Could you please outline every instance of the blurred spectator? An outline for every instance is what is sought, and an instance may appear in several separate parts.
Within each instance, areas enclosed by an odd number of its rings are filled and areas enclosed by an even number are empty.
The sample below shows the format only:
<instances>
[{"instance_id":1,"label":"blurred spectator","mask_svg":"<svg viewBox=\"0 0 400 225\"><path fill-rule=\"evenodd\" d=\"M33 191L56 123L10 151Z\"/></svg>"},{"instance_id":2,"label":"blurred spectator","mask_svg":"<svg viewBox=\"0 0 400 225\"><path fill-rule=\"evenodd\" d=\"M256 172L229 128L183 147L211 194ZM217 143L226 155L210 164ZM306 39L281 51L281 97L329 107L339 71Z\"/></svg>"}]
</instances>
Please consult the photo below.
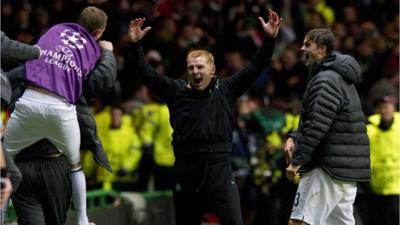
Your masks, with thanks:
<instances>
[{"instance_id":1,"label":"blurred spectator","mask_svg":"<svg viewBox=\"0 0 400 225\"><path fill-rule=\"evenodd\" d=\"M335 17L334 10L328 5L327 5L325 0L309 0L309 2L313 2L310 4L313 4L314 10L321 15L329 26L333 25L333 24L335 21Z\"/></svg>"},{"instance_id":2,"label":"blurred spectator","mask_svg":"<svg viewBox=\"0 0 400 225\"><path fill-rule=\"evenodd\" d=\"M251 115L258 107L256 102L245 95L236 102L236 121L233 132L232 149L232 154L231 159L233 172L237 181L240 195L242 209L243 221L244 225L249 225L253 224L254 218L257 212L257 194L256 185L254 184L253 173L255 164L258 164L259 160L256 155L259 145L259 137L257 137L257 133L252 127Z\"/></svg>"},{"instance_id":3,"label":"blurred spectator","mask_svg":"<svg viewBox=\"0 0 400 225\"><path fill-rule=\"evenodd\" d=\"M158 51L154 49L150 49L146 54L145 57L148 61L151 66L157 71L157 73L161 74L165 74L165 69L163 64L162 63L162 57L159 51Z\"/></svg>"},{"instance_id":4,"label":"blurred spectator","mask_svg":"<svg viewBox=\"0 0 400 225\"><path fill-rule=\"evenodd\" d=\"M139 165L139 161L142 155L141 150L141 142L137 133L133 128L130 115L124 115L122 107L115 106L110 108L105 108L104 112L107 119L104 117L102 118L109 121L108 126L102 129L99 128L99 135L100 139L103 144L105 152L113 169L112 174L97 166L97 182L100 182L104 190L113 189L120 191L132 191L136 190L135 184L137 180L137 169ZM100 113L95 116L97 125L107 123L106 121L100 122Z\"/></svg>"},{"instance_id":5,"label":"blurred spectator","mask_svg":"<svg viewBox=\"0 0 400 225\"><path fill-rule=\"evenodd\" d=\"M32 14L33 14L34 22L35 26L34 26L36 30L33 33L42 34L48 30L50 26L50 20L48 11L44 8L42 7L39 7L35 8Z\"/></svg>"},{"instance_id":6,"label":"blurred spectator","mask_svg":"<svg viewBox=\"0 0 400 225\"><path fill-rule=\"evenodd\" d=\"M373 101L378 113L368 117L369 125L367 126L371 152L371 186L372 192L368 198L368 213L364 213L362 216L364 224L368 224L395 225L399 224L399 207L400 185L400 162L399 158L400 144L399 135L400 137L400 114L396 109L396 97L389 95L382 95Z\"/></svg>"},{"instance_id":7,"label":"blurred spectator","mask_svg":"<svg viewBox=\"0 0 400 225\"><path fill-rule=\"evenodd\" d=\"M307 68L300 60L300 55L297 46L290 45L285 48L280 57L277 64L276 64L271 73L271 80L275 86L274 98L280 98L288 102L292 99L301 97L304 91L306 83L307 72Z\"/></svg>"},{"instance_id":8,"label":"blurred spectator","mask_svg":"<svg viewBox=\"0 0 400 225\"><path fill-rule=\"evenodd\" d=\"M142 152L143 152L139 170L139 178L138 183L140 191L157 190L170 190L173 188L172 175L172 167L175 161L172 146L172 135L173 131L169 121L169 112L166 104L165 104L154 101L146 104L140 109L141 113L141 120L138 129L139 135L142 141ZM153 186L149 187L150 176L153 176Z\"/></svg>"},{"instance_id":9,"label":"blurred spectator","mask_svg":"<svg viewBox=\"0 0 400 225\"><path fill-rule=\"evenodd\" d=\"M310 29L323 28L328 26L324 17L319 13L313 10L310 10L308 13L308 18L306 27L308 28L306 29Z\"/></svg>"},{"instance_id":10,"label":"blurred spectator","mask_svg":"<svg viewBox=\"0 0 400 225\"><path fill-rule=\"evenodd\" d=\"M244 68L247 62L246 61L243 57L239 51L229 51L224 54L225 65L224 66L221 70L221 75L222 77L226 76L230 74L234 74L239 72L240 70Z\"/></svg>"},{"instance_id":11,"label":"blurred spectator","mask_svg":"<svg viewBox=\"0 0 400 225\"><path fill-rule=\"evenodd\" d=\"M133 123L143 144L141 149L142 153L142 156L139 163L138 183L137 190L142 191L172 189L172 176L171 172L174 159L171 142L172 129L168 121L169 116L169 112L164 110L164 105L154 101L155 95L154 97L144 84L140 89L145 95L145 100L130 113L133 117ZM162 57L159 51L155 49L151 49L146 52L145 57L151 66L160 74L165 74L165 70Z\"/></svg>"}]
</instances>

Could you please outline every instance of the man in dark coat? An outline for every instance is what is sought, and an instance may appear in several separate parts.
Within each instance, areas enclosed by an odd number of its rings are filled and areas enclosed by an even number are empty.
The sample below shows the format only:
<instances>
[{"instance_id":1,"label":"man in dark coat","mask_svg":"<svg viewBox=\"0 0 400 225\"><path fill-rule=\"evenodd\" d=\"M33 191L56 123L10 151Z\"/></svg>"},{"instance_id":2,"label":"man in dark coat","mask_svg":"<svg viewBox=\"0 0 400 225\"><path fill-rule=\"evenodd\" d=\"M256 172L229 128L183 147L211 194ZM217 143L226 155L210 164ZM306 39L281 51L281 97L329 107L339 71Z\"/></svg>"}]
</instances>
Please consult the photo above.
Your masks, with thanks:
<instances>
[{"instance_id":1,"label":"man in dark coat","mask_svg":"<svg viewBox=\"0 0 400 225\"><path fill-rule=\"evenodd\" d=\"M300 183L297 191L289 224L355 224L353 213L353 203L355 199L357 189L356 182L368 181L370 177L369 143L366 128L365 118L355 86L361 79L361 67L351 56L333 53L334 45L334 35L329 29L315 29L307 33L301 48L306 57L306 63L312 68L303 100L300 122L298 130L291 134L285 144L284 150L290 163L286 170L287 177L292 181L297 174L301 173Z\"/></svg>"},{"instance_id":2,"label":"man in dark coat","mask_svg":"<svg viewBox=\"0 0 400 225\"><path fill-rule=\"evenodd\" d=\"M7 70L14 67L20 63L22 63L30 59L34 59L39 57L40 53L39 47L22 43L18 41L10 39L4 32L0 31L1 46L1 64L0 79L1 89L0 87L1 95L1 101L9 105L11 98L11 85L6 74L3 70ZM3 144L0 140L0 162L1 174L0 181L1 185L0 196L0 223L4 224L6 205L12 191L15 191L18 187L21 181L21 174L14 162L3 148ZM0 123L0 138L2 135L3 125L1 120Z\"/></svg>"},{"instance_id":3,"label":"man in dark coat","mask_svg":"<svg viewBox=\"0 0 400 225\"><path fill-rule=\"evenodd\" d=\"M158 74L148 63L145 59L139 42L150 29L149 27L142 29L144 18L136 19L130 23L128 32L131 43L131 50L134 66L137 73L149 89L166 102L170 112L170 123L174 130L172 142L176 159L173 170L175 179L173 192L177 225L200 225L203 213L207 209L216 213L222 225L242 225L242 221L238 190L232 172L230 162L230 155L232 147L232 136L234 116L234 104L238 97L243 94L264 70L272 55L274 47L274 39L278 32L281 20L275 11L268 10L268 24L259 16L259 20L266 35L263 45L257 52L248 66L238 73L230 76L225 79L220 79L215 76L214 58L209 52L202 50L191 51L187 57L188 80L175 80Z\"/></svg>"}]
</instances>

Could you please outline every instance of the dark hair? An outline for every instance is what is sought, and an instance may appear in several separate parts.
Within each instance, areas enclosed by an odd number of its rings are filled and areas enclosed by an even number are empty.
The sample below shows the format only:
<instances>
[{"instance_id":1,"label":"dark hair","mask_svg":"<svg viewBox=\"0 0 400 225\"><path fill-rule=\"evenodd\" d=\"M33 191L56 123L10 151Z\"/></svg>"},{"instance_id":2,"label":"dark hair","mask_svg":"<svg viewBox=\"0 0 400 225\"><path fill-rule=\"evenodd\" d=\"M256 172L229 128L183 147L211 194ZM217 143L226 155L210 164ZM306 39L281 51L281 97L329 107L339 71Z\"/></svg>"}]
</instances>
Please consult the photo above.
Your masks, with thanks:
<instances>
[{"instance_id":1,"label":"dark hair","mask_svg":"<svg viewBox=\"0 0 400 225\"><path fill-rule=\"evenodd\" d=\"M306 34L306 39L307 39L312 42L317 43L315 44L319 47L325 46L326 48L326 54L329 55L331 54L334 48L334 44L335 38L333 32L329 29L313 29Z\"/></svg>"},{"instance_id":2,"label":"dark hair","mask_svg":"<svg viewBox=\"0 0 400 225\"><path fill-rule=\"evenodd\" d=\"M394 96L388 95L384 95L386 96L381 96L378 98L377 98L372 101L372 105L375 107L379 106L382 103L389 103L395 105L396 105L396 98Z\"/></svg>"},{"instance_id":3,"label":"dark hair","mask_svg":"<svg viewBox=\"0 0 400 225\"><path fill-rule=\"evenodd\" d=\"M98 29L103 29L106 27L108 18L106 13L102 10L96 7L90 6L85 8L81 11L81 12L78 18L77 23L84 27L89 33L92 33Z\"/></svg>"}]
</instances>

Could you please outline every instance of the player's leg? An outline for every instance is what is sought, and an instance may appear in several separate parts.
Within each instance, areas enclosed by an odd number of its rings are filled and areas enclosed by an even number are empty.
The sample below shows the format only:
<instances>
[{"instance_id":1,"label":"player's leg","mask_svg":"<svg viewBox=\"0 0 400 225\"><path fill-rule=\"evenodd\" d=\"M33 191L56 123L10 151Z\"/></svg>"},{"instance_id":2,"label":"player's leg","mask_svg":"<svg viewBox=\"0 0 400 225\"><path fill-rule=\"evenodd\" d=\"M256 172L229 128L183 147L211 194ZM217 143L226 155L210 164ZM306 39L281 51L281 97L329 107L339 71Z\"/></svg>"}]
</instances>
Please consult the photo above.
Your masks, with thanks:
<instances>
[{"instance_id":1,"label":"player's leg","mask_svg":"<svg viewBox=\"0 0 400 225\"><path fill-rule=\"evenodd\" d=\"M66 155L69 161L71 168L72 194L72 199L75 209L77 210L76 217L78 224L82 225L86 225L90 222L88 222L86 206L86 183L85 176L83 172L80 160L80 131L79 124L77 119L76 110L74 105L67 104L64 106L58 105L53 113L54 118L51 119L55 124L58 129L54 129L48 138L61 152Z\"/></svg>"},{"instance_id":2,"label":"player's leg","mask_svg":"<svg viewBox=\"0 0 400 225\"><path fill-rule=\"evenodd\" d=\"M9 119L7 122L5 131L4 136L4 148L13 159L22 149L31 145L39 140L43 138L43 132L41 131L44 125L41 119L37 114L37 112L41 107L28 100L22 99L16 103L16 106Z\"/></svg>"},{"instance_id":3,"label":"player's leg","mask_svg":"<svg viewBox=\"0 0 400 225\"><path fill-rule=\"evenodd\" d=\"M290 224L298 224L301 222L308 224L325 224L326 220L341 198L340 186L336 185L333 181L333 179L320 168L316 168L311 171L302 175L294 201L292 213L290 217Z\"/></svg>"},{"instance_id":4,"label":"player's leg","mask_svg":"<svg viewBox=\"0 0 400 225\"><path fill-rule=\"evenodd\" d=\"M341 188L340 192L342 193L342 197L332 212L328 217L326 221L326 225L354 225L355 223L355 219L353 213L353 203L354 203L357 191L357 186L355 182L351 182L335 181Z\"/></svg>"}]
</instances>

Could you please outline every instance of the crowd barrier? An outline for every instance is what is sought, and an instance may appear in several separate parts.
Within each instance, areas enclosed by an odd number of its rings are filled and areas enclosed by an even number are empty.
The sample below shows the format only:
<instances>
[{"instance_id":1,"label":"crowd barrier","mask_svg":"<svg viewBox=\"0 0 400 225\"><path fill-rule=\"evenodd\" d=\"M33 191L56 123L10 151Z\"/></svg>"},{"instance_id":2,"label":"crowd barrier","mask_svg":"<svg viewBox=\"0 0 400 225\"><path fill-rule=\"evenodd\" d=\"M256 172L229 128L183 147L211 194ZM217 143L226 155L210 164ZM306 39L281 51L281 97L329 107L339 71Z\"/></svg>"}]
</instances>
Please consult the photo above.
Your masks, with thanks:
<instances>
[{"instance_id":1,"label":"crowd barrier","mask_svg":"<svg viewBox=\"0 0 400 225\"><path fill-rule=\"evenodd\" d=\"M107 191L103 190L93 190L87 192L87 199L88 215L91 221L95 222L98 225L175 225L172 195L172 191L137 192L118 192L111 190ZM7 224L15 224L17 218L14 210L12 204L9 205L7 216ZM74 216L75 212L72 208L68 213L66 225L75 225Z\"/></svg>"}]
</instances>

